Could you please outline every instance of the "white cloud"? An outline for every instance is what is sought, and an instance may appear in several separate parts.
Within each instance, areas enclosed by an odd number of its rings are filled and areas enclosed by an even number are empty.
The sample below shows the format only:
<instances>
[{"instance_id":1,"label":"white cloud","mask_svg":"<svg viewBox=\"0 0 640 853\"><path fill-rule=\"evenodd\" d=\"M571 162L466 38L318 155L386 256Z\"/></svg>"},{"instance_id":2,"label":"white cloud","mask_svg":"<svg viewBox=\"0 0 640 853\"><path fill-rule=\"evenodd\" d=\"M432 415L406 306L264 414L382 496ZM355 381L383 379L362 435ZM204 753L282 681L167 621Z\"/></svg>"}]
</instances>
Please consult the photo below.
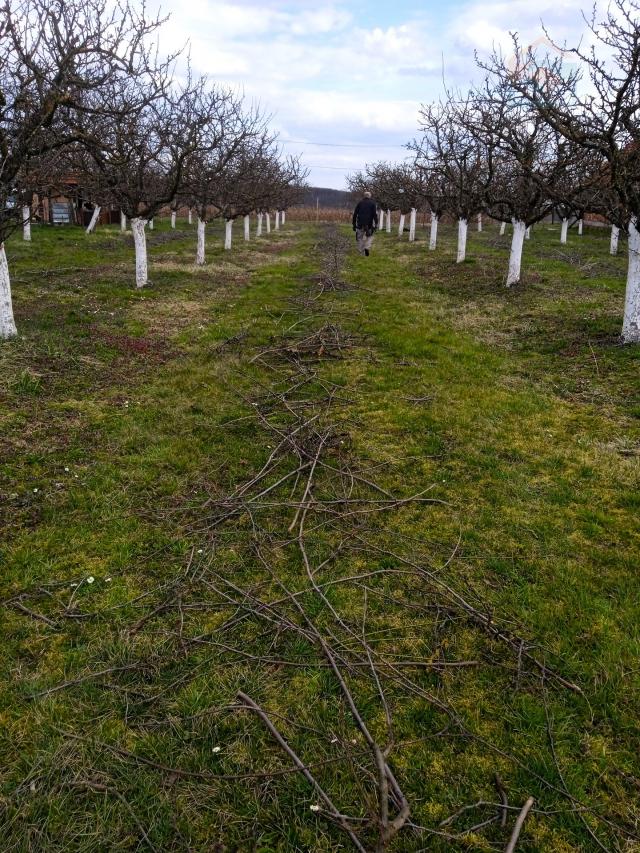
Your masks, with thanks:
<instances>
[{"instance_id":1,"label":"white cloud","mask_svg":"<svg viewBox=\"0 0 640 853\"><path fill-rule=\"evenodd\" d=\"M388 100L377 98L373 95L367 98L356 95L333 91L329 92L309 92L299 91L290 94L286 114L296 118L299 123L316 126L339 127L346 131L356 128L394 132L400 134L412 133L415 127L417 118L417 105L415 101L394 99Z\"/></svg>"},{"instance_id":2,"label":"white cloud","mask_svg":"<svg viewBox=\"0 0 640 853\"><path fill-rule=\"evenodd\" d=\"M293 35L314 35L330 33L346 28L353 18L349 12L333 7L327 7L316 11L308 11L290 17L288 27Z\"/></svg>"}]
</instances>

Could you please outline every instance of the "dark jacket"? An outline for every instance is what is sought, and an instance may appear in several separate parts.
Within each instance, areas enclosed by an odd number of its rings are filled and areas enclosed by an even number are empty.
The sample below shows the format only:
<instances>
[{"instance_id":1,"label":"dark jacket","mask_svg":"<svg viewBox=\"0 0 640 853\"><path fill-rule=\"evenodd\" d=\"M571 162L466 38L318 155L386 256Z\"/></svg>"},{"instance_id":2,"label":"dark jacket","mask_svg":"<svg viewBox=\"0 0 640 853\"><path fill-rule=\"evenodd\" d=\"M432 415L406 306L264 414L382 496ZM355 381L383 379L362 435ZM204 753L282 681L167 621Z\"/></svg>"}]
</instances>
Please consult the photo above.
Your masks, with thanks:
<instances>
[{"instance_id":1,"label":"dark jacket","mask_svg":"<svg viewBox=\"0 0 640 853\"><path fill-rule=\"evenodd\" d=\"M364 198L357 203L353 214L352 223L354 228L366 230L377 228L378 218L376 204L371 198Z\"/></svg>"}]
</instances>

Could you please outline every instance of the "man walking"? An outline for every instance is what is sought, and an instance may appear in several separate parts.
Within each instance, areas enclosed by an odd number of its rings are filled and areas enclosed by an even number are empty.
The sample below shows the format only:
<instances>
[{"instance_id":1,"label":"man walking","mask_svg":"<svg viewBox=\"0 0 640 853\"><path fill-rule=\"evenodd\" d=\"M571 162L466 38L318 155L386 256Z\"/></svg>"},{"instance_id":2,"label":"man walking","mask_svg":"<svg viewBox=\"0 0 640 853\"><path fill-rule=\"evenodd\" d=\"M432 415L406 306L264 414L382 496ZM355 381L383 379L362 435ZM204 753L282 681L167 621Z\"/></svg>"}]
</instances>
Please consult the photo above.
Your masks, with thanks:
<instances>
[{"instance_id":1,"label":"man walking","mask_svg":"<svg viewBox=\"0 0 640 853\"><path fill-rule=\"evenodd\" d=\"M378 220L376 205L371 196L371 192L365 191L361 199L356 206L353 215L352 221L353 229L356 233L357 248L360 253L369 256L374 232L377 228Z\"/></svg>"}]
</instances>

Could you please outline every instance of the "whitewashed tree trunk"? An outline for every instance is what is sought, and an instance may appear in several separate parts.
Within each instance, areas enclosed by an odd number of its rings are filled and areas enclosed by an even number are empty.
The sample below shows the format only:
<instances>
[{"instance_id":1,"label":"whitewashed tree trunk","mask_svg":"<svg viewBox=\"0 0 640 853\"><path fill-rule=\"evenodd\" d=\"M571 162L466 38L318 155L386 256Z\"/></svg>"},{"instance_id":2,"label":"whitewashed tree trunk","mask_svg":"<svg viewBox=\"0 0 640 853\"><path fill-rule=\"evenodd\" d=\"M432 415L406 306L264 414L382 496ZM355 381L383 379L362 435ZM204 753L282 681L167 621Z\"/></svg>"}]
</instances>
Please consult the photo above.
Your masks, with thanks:
<instances>
[{"instance_id":1,"label":"whitewashed tree trunk","mask_svg":"<svg viewBox=\"0 0 640 853\"><path fill-rule=\"evenodd\" d=\"M409 241L411 242L415 241L416 221L416 215L417 213L416 208L412 208L410 213L409 236Z\"/></svg>"},{"instance_id":2,"label":"whitewashed tree trunk","mask_svg":"<svg viewBox=\"0 0 640 853\"><path fill-rule=\"evenodd\" d=\"M628 251L628 267L622 335L623 340L628 343L640 343L640 238L639 223L637 217L632 217L629 224Z\"/></svg>"},{"instance_id":3,"label":"whitewashed tree trunk","mask_svg":"<svg viewBox=\"0 0 640 853\"><path fill-rule=\"evenodd\" d=\"M244 227L244 240L249 242L250 238L250 215L245 215L243 219Z\"/></svg>"},{"instance_id":4,"label":"whitewashed tree trunk","mask_svg":"<svg viewBox=\"0 0 640 853\"><path fill-rule=\"evenodd\" d=\"M613 224L611 229L610 246L610 255L617 255L618 251L619 235L619 228Z\"/></svg>"},{"instance_id":5,"label":"whitewashed tree trunk","mask_svg":"<svg viewBox=\"0 0 640 853\"><path fill-rule=\"evenodd\" d=\"M560 240L561 244L566 244L567 240L568 226L568 221L567 217L562 219Z\"/></svg>"},{"instance_id":6,"label":"whitewashed tree trunk","mask_svg":"<svg viewBox=\"0 0 640 853\"><path fill-rule=\"evenodd\" d=\"M205 221L198 217L197 228L197 242L196 265L204 265L205 261Z\"/></svg>"},{"instance_id":7,"label":"whitewashed tree trunk","mask_svg":"<svg viewBox=\"0 0 640 853\"><path fill-rule=\"evenodd\" d=\"M121 232L126 232L127 224L127 218L124 212L122 211L121 210L120 217L120 224Z\"/></svg>"},{"instance_id":8,"label":"whitewashed tree trunk","mask_svg":"<svg viewBox=\"0 0 640 853\"><path fill-rule=\"evenodd\" d=\"M175 211L171 211L171 228L174 229L176 228L176 213Z\"/></svg>"},{"instance_id":9,"label":"whitewashed tree trunk","mask_svg":"<svg viewBox=\"0 0 640 853\"><path fill-rule=\"evenodd\" d=\"M527 227L525 234L525 239L529 240L531 235L531 226Z\"/></svg>"},{"instance_id":10,"label":"whitewashed tree trunk","mask_svg":"<svg viewBox=\"0 0 640 853\"><path fill-rule=\"evenodd\" d=\"M429 250L435 250L437 245L437 241L438 227L439 217L433 211L431 214L430 229L430 233Z\"/></svg>"},{"instance_id":11,"label":"whitewashed tree trunk","mask_svg":"<svg viewBox=\"0 0 640 853\"><path fill-rule=\"evenodd\" d=\"M232 237L233 219L227 219L225 222L225 237L224 246L225 250L230 250L232 246Z\"/></svg>"},{"instance_id":12,"label":"whitewashed tree trunk","mask_svg":"<svg viewBox=\"0 0 640 853\"><path fill-rule=\"evenodd\" d=\"M478 213L477 218L477 230L478 232L482 232L483 228L483 224L482 215L481 213Z\"/></svg>"},{"instance_id":13,"label":"whitewashed tree trunk","mask_svg":"<svg viewBox=\"0 0 640 853\"><path fill-rule=\"evenodd\" d=\"M401 212L400 216L398 230L398 236L401 237L403 236L405 220L405 214Z\"/></svg>"},{"instance_id":14,"label":"whitewashed tree trunk","mask_svg":"<svg viewBox=\"0 0 640 853\"><path fill-rule=\"evenodd\" d=\"M10 278L4 243L0 243L0 340L4 340L17 336L17 330L13 314Z\"/></svg>"},{"instance_id":15,"label":"whitewashed tree trunk","mask_svg":"<svg viewBox=\"0 0 640 853\"><path fill-rule=\"evenodd\" d=\"M263 213L259 212L257 216L257 225L256 236L259 237L262 235L263 219Z\"/></svg>"},{"instance_id":16,"label":"whitewashed tree trunk","mask_svg":"<svg viewBox=\"0 0 640 853\"><path fill-rule=\"evenodd\" d=\"M190 207L188 210L188 224L191 225L192 223L192 210Z\"/></svg>"},{"instance_id":17,"label":"whitewashed tree trunk","mask_svg":"<svg viewBox=\"0 0 640 853\"><path fill-rule=\"evenodd\" d=\"M281 221L282 225L284 225L286 221L286 212L287 211L283 210L281 212Z\"/></svg>"},{"instance_id":18,"label":"whitewashed tree trunk","mask_svg":"<svg viewBox=\"0 0 640 853\"><path fill-rule=\"evenodd\" d=\"M583 235L583 220L581 217L578 222L578 235L581 236Z\"/></svg>"},{"instance_id":19,"label":"whitewashed tree trunk","mask_svg":"<svg viewBox=\"0 0 640 853\"><path fill-rule=\"evenodd\" d=\"M522 254L526 228L525 221L513 219L513 230L506 287L510 287L518 283L520 279Z\"/></svg>"},{"instance_id":20,"label":"whitewashed tree trunk","mask_svg":"<svg viewBox=\"0 0 640 853\"><path fill-rule=\"evenodd\" d=\"M134 239L136 272L136 288L143 288L148 282L147 251L145 227L147 223L140 217L135 217L131 219L131 227Z\"/></svg>"},{"instance_id":21,"label":"whitewashed tree trunk","mask_svg":"<svg viewBox=\"0 0 640 853\"><path fill-rule=\"evenodd\" d=\"M505 234L506 228L506 222L503 221L501 224L499 233L501 237L502 236Z\"/></svg>"},{"instance_id":22,"label":"whitewashed tree trunk","mask_svg":"<svg viewBox=\"0 0 640 853\"><path fill-rule=\"evenodd\" d=\"M275 211L274 228L276 231L280 229L280 213L277 209L276 213Z\"/></svg>"},{"instance_id":23,"label":"whitewashed tree trunk","mask_svg":"<svg viewBox=\"0 0 640 853\"><path fill-rule=\"evenodd\" d=\"M23 227L23 240L30 242L31 240L31 211L30 206L26 205L22 207Z\"/></svg>"},{"instance_id":24,"label":"whitewashed tree trunk","mask_svg":"<svg viewBox=\"0 0 640 853\"><path fill-rule=\"evenodd\" d=\"M468 221L464 218L460 218L458 221L458 235L457 258L457 263L460 263L464 261L466 257L466 246L468 226Z\"/></svg>"},{"instance_id":25,"label":"whitewashed tree trunk","mask_svg":"<svg viewBox=\"0 0 640 853\"><path fill-rule=\"evenodd\" d=\"M383 209L380 209L378 219L378 228L381 232L384 229L385 225L385 213Z\"/></svg>"},{"instance_id":26,"label":"whitewashed tree trunk","mask_svg":"<svg viewBox=\"0 0 640 853\"><path fill-rule=\"evenodd\" d=\"M100 206L95 206L92 215L91 219L86 229L86 234L91 234L94 230L100 214L101 208Z\"/></svg>"},{"instance_id":27,"label":"whitewashed tree trunk","mask_svg":"<svg viewBox=\"0 0 640 853\"><path fill-rule=\"evenodd\" d=\"M387 208L386 215L386 231L387 233L391 233L391 211Z\"/></svg>"},{"instance_id":28,"label":"whitewashed tree trunk","mask_svg":"<svg viewBox=\"0 0 640 853\"><path fill-rule=\"evenodd\" d=\"M266 218L266 230L267 234L270 234L271 230L271 217L270 212L266 212L265 216Z\"/></svg>"},{"instance_id":29,"label":"whitewashed tree trunk","mask_svg":"<svg viewBox=\"0 0 640 853\"><path fill-rule=\"evenodd\" d=\"M154 220L152 217L148 222L149 228L150 230L154 230Z\"/></svg>"}]
</instances>

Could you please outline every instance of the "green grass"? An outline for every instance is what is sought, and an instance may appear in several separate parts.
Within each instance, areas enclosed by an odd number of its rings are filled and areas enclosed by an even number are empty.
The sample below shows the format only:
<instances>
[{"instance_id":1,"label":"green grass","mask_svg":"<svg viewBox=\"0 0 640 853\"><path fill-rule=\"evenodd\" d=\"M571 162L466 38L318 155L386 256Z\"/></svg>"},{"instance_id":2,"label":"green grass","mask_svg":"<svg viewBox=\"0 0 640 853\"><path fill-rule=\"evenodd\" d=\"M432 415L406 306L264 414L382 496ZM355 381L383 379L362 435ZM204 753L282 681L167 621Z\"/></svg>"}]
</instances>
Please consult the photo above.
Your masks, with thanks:
<instances>
[{"instance_id":1,"label":"green grass","mask_svg":"<svg viewBox=\"0 0 640 853\"><path fill-rule=\"evenodd\" d=\"M358 338L344 358L319 360L310 396L332 381L344 391L334 416L345 446L332 452L370 472L384 488L406 496L425 489L443 504L404 506L366 529L376 551L347 550L323 578L401 567L398 556L426 565L477 606L543 650L536 653L585 692L582 697L518 663L517 653L456 614L427 609L435 591L415 578L372 582L367 614L390 654L413 659L474 659L482 665L437 674L415 673L416 682L455 710L475 739L440 733L448 720L423 697L389 683L395 741L389 759L410 803L413 822L431 829L466 804L495 799L494 774L499 771L514 807L533 794L540 810L529 817L517 848L524 851L600 850L561 788L617 826L584 811L584 820L607 849L634 850L640 768L637 752L640 693L638 596L640 427L640 351L619 345L625 263L608 255L608 233L589 228L561 248L558 227L539 226L525 247L523 285L508 291L502 286L509 242L492 226L469 236L467 263L455 266L453 227L442 226L439 249L428 253L423 228L415 245L380 233L370 259L350 256L343 277L358 288L324 295L314 310L293 300L309 286L318 265L318 228L292 223L259 243L238 240L231 254L221 250L221 228L211 229L206 268L194 268L195 227L172 232L161 221L150 236L150 288L134 291L131 241L112 226L88 237L78 228L34 228L31 246L14 239L7 245L20 338L0 344L0 493L2 601L15 601L55 622L53 626L7 604L0 609L3 653L0 665L0 850L178 850L335 851L349 848L345 835L309 808L318 798L300 774L226 782L164 772L115 751L113 746L169 767L205 774L259 773L291 767L258 719L226 707L241 689L289 721L277 724L306 761L332 760L316 774L344 813L365 816L375 809L373 769L329 671L317 666L299 635L265 636L264 623L248 623L234 637L248 653L309 662L296 668L256 663L208 646L182 646L176 635L205 636L233 613L205 582L210 571L274 599L278 594L254 555L247 516L216 534L205 530L212 500L229 493L261 468L273 437L248 417L251 398L278 384L287 372L282 363L253 357L289 327L298 335L331 320ZM389 850L504 850L512 822L507 830L494 825L452 840L404 828ZM371 729L383 739L384 719L378 698L362 678L350 680ZM332 586L330 602L357 625L364 616L362 587ZM306 586L295 552L282 548L274 558L282 578L295 590ZM445 829L458 834L492 814L470 810ZM264 523L272 530L288 527L293 510L278 505ZM116 666L124 668L39 697L39 692ZM185 604L156 613L170 583ZM327 611L310 601L314 619L326 626ZM313 549L318 557L330 542L320 536Z\"/></svg>"}]
</instances>

